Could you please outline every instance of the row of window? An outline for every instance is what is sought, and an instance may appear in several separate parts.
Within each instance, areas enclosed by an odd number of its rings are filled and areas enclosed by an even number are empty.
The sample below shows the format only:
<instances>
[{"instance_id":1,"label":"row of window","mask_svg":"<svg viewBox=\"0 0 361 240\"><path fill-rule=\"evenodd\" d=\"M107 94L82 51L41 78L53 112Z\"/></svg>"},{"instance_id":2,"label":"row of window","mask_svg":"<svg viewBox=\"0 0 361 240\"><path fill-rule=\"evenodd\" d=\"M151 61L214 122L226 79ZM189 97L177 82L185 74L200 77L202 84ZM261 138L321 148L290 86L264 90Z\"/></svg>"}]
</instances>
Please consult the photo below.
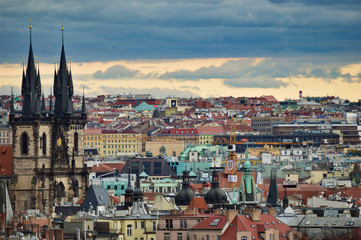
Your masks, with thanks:
<instances>
[{"instance_id":1,"label":"row of window","mask_svg":"<svg viewBox=\"0 0 361 240\"><path fill-rule=\"evenodd\" d=\"M162 239L167 240L171 240L171 238L170 233L164 233L164 238ZM210 240L210 235L205 235L207 236L202 235L201 239L200 237L199 239L202 240ZM177 233L177 240L183 240L183 234L181 233ZM186 240L190 240L190 235L191 234L187 233L186 238ZM196 233L195 235L194 233L193 238L193 240L197 240L198 239ZM248 240L247 237L243 236L242 238L241 236L241 240ZM221 236L219 235L217 235L217 239L220 239Z\"/></svg>"},{"instance_id":2,"label":"row of window","mask_svg":"<svg viewBox=\"0 0 361 240\"><path fill-rule=\"evenodd\" d=\"M23 132L20 137L20 146L21 154L24 155L28 155L29 153L29 137L27 133L25 132ZM44 132L42 136L40 139L40 147L42 150L42 154L45 155L46 155L47 149L47 136ZM72 149L76 152L78 152L79 137L77 132L75 132L74 135L74 149Z\"/></svg>"},{"instance_id":3,"label":"row of window","mask_svg":"<svg viewBox=\"0 0 361 240\"><path fill-rule=\"evenodd\" d=\"M132 224L128 224L127 227L127 236L132 236L133 234L133 226ZM140 223L140 229L144 229L145 227L145 223L146 222L142 221ZM153 232L156 232L156 222L154 221L152 222L153 226L152 226L153 228ZM138 225L138 223L136 220L134 223L134 229L137 229ZM142 238L139 239L142 240Z\"/></svg>"}]
</instances>

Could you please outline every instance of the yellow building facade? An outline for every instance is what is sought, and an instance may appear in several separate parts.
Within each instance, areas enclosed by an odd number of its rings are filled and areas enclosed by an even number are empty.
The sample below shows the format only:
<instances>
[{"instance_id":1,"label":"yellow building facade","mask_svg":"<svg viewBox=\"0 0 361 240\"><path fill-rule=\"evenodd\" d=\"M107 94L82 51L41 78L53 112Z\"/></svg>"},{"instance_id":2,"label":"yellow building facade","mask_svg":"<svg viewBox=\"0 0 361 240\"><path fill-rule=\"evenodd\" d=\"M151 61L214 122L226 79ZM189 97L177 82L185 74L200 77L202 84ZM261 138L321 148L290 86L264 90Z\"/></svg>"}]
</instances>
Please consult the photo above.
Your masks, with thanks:
<instances>
[{"instance_id":1,"label":"yellow building facade","mask_svg":"<svg viewBox=\"0 0 361 240\"><path fill-rule=\"evenodd\" d=\"M150 215L146 215L141 217L134 216L130 216L115 218L99 218L97 222L106 222L109 228L109 232L119 234L118 240L156 240L157 222L157 218Z\"/></svg>"},{"instance_id":2,"label":"yellow building facade","mask_svg":"<svg viewBox=\"0 0 361 240\"><path fill-rule=\"evenodd\" d=\"M138 153L142 152L142 145L141 134L136 132L130 131L117 132L116 130L104 130L99 133L90 132L85 135L85 146L88 148L96 148L100 157L104 158L115 157L119 154L123 154Z\"/></svg>"}]
</instances>

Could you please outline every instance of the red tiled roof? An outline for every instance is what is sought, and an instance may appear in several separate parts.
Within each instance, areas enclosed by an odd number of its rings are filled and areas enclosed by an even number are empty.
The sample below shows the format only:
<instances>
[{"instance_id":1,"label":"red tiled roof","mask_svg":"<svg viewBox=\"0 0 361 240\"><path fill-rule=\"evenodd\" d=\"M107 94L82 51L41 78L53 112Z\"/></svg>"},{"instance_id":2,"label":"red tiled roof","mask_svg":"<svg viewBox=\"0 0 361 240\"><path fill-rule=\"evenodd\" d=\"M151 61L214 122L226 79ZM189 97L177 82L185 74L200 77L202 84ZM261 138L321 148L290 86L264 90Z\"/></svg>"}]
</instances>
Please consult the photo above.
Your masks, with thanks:
<instances>
[{"instance_id":1,"label":"red tiled roof","mask_svg":"<svg viewBox=\"0 0 361 240\"><path fill-rule=\"evenodd\" d=\"M113 170L116 169L120 172L123 168L125 165L125 163L103 163L103 165L105 165L109 167Z\"/></svg>"},{"instance_id":2,"label":"red tiled roof","mask_svg":"<svg viewBox=\"0 0 361 240\"><path fill-rule=\"evenodd\" d=\"M75 203L78 205L82 205L85 199L86 198L82 198L80 199Z\"/></svg>"},{"instance_id":3,"label":"red tiled roof","mask_svg":"<svg viewBox=\"0 0 361 240\"><path fill-rule=\"evenodd\" d=\"M13 146L0 146L0 167L2 171L1 170L0 175L12 175L13 173Z\"/></svg>"},{"instance_id":4,"label":"red tiled roof","mask_svg":"<svg viewBox=\"0 0 361 240\"><path fill-rule=\"evenodd\" d=\"M180 129L176 128L178 129L170 129L170 132L168 133L175 135L198 135L198 131L197 129L189 128L178 128Z\"/></svg>"},{"instance_id":5,"label":"red tiled roof","mask_svg":"<svg viewBox=\"0 0 361 240\"><path fill-rule=\"evenodd\" d=\"M227 217L225 216L212 216L199 223L192 228L194 230L222 230L226 225L227 221Z\"/></svg>"},{"instance_id":6,"label":"red tiled roof","mask_svg":"<svg viewBox=\"0 0 361 240\"><path fill-rule=\"evenodd\" d=\"M188 209L201 209L208 210L208 206L204 199L205 198L199 197L193 197L191 201L188 206Z\"/></svg>"},{"instance_id":7,"label":"red tiled roof","mask_svg":"<svg viewBox=\"0 0 361 240\"><path fill-rule=\"evenodd\" d=\"M252 237L255 237L255 239L259 239L259 235L260 231L271 229L278 229L279 233L279 240L288 240L287 234L295 229L293 229L291 227L280 221L276 218L270 215L266 214L260 214L260 221L253 221L249 215L237 215L232 222L228 227L220 239L223 240L236 239L237 232L245 231L250 232Z\"/></svg>"},{"instance_id":8,"label":"red tiled roof","mask_svg":"<svg viewBox=\"0 0 361 240\"><path fill-rule=\"evenodd\" d=\"M316 184L298 184L296 188L291 188L287 189L287 195L290 196L288 195L300 194L304 203L307 204L307 199L312 197L315 196L319 195L320 192L325 192L325 195L328 190L320 185ZM281 200L284 196L285 189L283 188L283 184L277 184L278 194L279 192L279 197ZM258 188L265 191L267 195L268 194L269 188L269 184L258 184Z\"/></svg>"},{"instance_id":9,"label":"red tiled roof","mask_svg":"<svg viewBox=\"0 0 361 240\"><path fill-rule=\"evenodd\" d=\"M96 165L95 164L92 168L92 172L111 172L115 170L112 167L108 166L105 164L99 164L98 166Z\"/></svg>"}]
</instances>

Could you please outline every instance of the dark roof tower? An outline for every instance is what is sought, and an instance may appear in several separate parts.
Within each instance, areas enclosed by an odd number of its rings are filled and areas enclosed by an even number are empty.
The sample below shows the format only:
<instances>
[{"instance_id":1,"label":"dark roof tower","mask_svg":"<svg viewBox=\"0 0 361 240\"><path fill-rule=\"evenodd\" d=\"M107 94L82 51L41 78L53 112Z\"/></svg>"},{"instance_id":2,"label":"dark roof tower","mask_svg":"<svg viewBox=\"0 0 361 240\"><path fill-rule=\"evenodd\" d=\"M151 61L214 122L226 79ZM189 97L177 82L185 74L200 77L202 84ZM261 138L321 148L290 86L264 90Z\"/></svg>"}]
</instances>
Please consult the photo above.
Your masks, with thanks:
<instances>
[{"instance_id":1,"label":"dark roof tower","mask_svg":"<svg viewBox=\"0 0 361 240\"><path fill-rule=\"evenodd\" d=\"M134 202L141 201L143 201L143 193L140 186L140 176L139 178L140 172L140 163L138 159L137 164L138 168L137 169L136 184L136 188L134 192L133 197Z\"/></svg>"},{"instance_id":2,"label":"dark roof tower","mask_svg":"<svg viewBox=\"0 0 361 240\"><path fill-rule=\"evenodd\" d=\"M11 86L11 94L10 109L10 115L13 116L15 112L14 109L14 102L13 93L13 89Z\"/></svg>"},{"instance_id":3,"label":"dark roof tower","mask_svg":"<svg viewBox=\"0 0 361 240\"><path fill-rule=\"evenodd\" d=\"M271 171L271 179L270 183L268 196L267 201L267 205L273 206L275 207L279 205L279 197L278 192L276 179L276 175L277 169L275 168L274 167Z\"/></svg>"},{"instance_id":4,"label":"dark roof tower","mask_svg":"<svg viewBox=\"0 0 361 240\"><path fill-rule=\"evenodd\" d=\"M84 115L85 114L86 116L86 108L85 99L84 90L84 86L83 88L83 94L82 103L82 107L81 114Z\"/></svg>"},{"instance_id":5,"label":"dark roof tower","mask_svg":"<svg viewBox=\"0 0 361 240\"><path fill-rule=\"evenodd\" d=\"M287 193L286 189L287 189L285 186L285 194L282 200L283 206L283 208L287 208L289 204L289 201L287 195Z\"/></svg>"},{"instance_id":6,"label":"dark roof tower","mask_svg":"<svg viewBox=\"0 0 361 240\"><path fill-rule=\"evenodd\" d=\"M49 105L49 110L50 114L53 114L53 101L52 90L50 87L50 98L49 102L50 100Z\"/></svg>"},{"instance_id":7,"label":"dark roof tower","mask_svg":"<svg viewBox=\"0 0 361 240\"><path fill-rule=\"evenodd\" d=\"M28 60L27 65L26 73L25 75L23 71L22 90L23 100L22 117L25 118L29 118L33 117L33 113L35 112L36 104L38 98L36 84L40 84L40 78L38 78L36 69L32 47L32 40L31 29L32 31L31 20L30 22L29 30L30 34L30 44Z\"/></svg>"},{"instance_id":8,"label":"dark roof tower","mask_svg":"<svg viewBox=\"0 0 361 240\"><path fill-rule=\"evenodd\" d=\"M54 113L55 117L65 117L72 116L74 112L73 109L72 99L73 93L73 83L71 73L71 71L68 71L65 53L64 42L64 29L62 26L62 48L61 52L60 63L58 71L54 76L54 94L56 98L55 103Z\"/></svg>"},{"instance_id":9,"label":"dark roof tower","mask_svg":"<svg viewBox=\"0 0 361 240\"><path fill-rule=\"evenodd\" d=\"M212 179L211 188L207 193L204 198L208 205L209 204L220 204L227 203L227 197L225 193L219 186L219 179L218 172L215 168L212 172Z\"/></svg>"},{"instance_id":10,"label":"dark roof tower","mask_svg":"<svg viewBox=\"0 0 361 240\"><path fill-rule=\"evenodd\" d=\"M131 185L131 177L130 179L131 171L129 166L128 171L128 185L126 189L125 190L125 202L124 202L126 207L131 207L133 203L133 195L134 191Z\"/></svg>"},{"instance_id":11,"label":"dark roof tower","mask_svg":"<svg viewBox=\"0 0 361 240\"><path fill-rule=\"evenodd\" d=\"M194 194L193 195L193 191L190 188L189 176L189 172L186 168L183 172L183 178L182 187L181 191L176 194L175 199L175 203L178 205L184 205L188 206L192 199Z\"/></svg>"}]
</instances>

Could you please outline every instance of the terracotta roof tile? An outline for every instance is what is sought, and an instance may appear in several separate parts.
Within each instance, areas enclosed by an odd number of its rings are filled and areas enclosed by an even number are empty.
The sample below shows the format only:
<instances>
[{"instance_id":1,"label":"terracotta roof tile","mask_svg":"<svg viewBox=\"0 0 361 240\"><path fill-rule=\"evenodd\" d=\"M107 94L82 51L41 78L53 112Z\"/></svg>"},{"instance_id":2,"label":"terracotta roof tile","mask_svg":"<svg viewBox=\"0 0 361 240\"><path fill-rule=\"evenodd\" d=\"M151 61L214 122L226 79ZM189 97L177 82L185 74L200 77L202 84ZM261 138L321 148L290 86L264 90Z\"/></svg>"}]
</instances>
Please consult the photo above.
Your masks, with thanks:
<instances>
[{"instance_id":1,"label":"terracotta roof tile","mask_svg":"<svg viewBox=\"0 0 361 240\"><path fill-rule=\"evenodd\" d=\"M279 229L279 240L288 240L287 236L288 232L294 231L291 227L280 221L276 218L270 215L266 214L261 214L259 221L253 221L249 215L237 215L221 237L221 240L236 239L236 234L240 231L244 231L251 232L251 236L258 239L260 231L264 231L270 229Z\"/></svg>"},{"instance_id":2,"label":"terracotta roof tile","mask_svg":"<svg viewBox=\"0 0 361 240\"><path fill-rule=\"evenodd\" d=\"M191 229L196 230L222 230L226 225L227 221L227 217L225 216L212 216L199 223Z\"/></svg>"},{"instance_id":3,"label":"terracotta roof tile","mask_svg":"<svg viewBox=\"0 0 361 240\"><path fill-rule=\"evenodd\" d=\"M188 209L201 209L208 210L208 206L204 199L205 198L199 197L193 197L191 201L188 206Z\"/></svg>"}]
</instances>

